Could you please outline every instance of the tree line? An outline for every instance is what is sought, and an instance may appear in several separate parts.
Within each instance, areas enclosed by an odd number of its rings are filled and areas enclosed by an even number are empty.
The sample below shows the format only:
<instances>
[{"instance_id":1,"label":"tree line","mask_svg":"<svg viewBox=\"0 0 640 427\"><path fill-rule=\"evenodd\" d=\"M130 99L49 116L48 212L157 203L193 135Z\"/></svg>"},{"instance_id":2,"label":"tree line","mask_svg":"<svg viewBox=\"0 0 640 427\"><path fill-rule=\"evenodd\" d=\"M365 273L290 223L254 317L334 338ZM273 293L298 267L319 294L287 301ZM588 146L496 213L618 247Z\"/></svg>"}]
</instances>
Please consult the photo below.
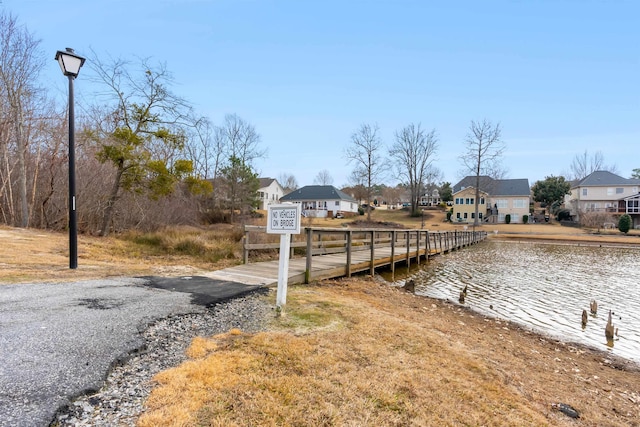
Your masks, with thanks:
<instances>
[{"instance_id":1,"label":"tree line","mask_svg":"<svg viewBox=\"0 0 640 427\"><path fill-rule=\"evenodd\" d=\"M165 64L153 62L145 58L132 61L121 59L105 59L92 51L80 74L97 88L95 93L82 98L92 102L77 102L75 122L78 227L80 232L104 235L131 228L152 229L162 225L181 224L220 220L233 221L235 215L248 211L255 203L259 183L254 166L255 160L265 156L259 133L252 124L235 114L227 114L219 125L199 115L188 102L173 91L173 79ZM48 57L40 48L40 41L12 15L3 11L0 17L0 222L11 226L65 229L68 225L68 120L67 105L58 105L39 83L39 77Z\"/></svg>"}]
</instances>

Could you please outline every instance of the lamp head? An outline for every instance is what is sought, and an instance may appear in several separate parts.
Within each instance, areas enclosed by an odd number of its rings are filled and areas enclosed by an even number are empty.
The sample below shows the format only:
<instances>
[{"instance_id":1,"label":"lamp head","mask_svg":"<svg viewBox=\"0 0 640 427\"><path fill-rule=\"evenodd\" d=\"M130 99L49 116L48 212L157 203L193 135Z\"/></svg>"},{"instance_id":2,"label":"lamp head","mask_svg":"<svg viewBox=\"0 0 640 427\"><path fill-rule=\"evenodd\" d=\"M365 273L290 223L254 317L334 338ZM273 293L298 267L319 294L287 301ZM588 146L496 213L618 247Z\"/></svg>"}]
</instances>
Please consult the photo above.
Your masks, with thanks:
<instances>
[{"instance_id":1,"label":"lamp head","mask_svg":"<svg viewBox=\"0 0 640 427\"><path fill-rule=\"evenodd\" d=\"M85 58L74 53L73 49L67 47L65 51L57 51L55 58L58 62L64 75L67 76L77 77L80 70L85 61Z\"/></svg>"}]
</instances>

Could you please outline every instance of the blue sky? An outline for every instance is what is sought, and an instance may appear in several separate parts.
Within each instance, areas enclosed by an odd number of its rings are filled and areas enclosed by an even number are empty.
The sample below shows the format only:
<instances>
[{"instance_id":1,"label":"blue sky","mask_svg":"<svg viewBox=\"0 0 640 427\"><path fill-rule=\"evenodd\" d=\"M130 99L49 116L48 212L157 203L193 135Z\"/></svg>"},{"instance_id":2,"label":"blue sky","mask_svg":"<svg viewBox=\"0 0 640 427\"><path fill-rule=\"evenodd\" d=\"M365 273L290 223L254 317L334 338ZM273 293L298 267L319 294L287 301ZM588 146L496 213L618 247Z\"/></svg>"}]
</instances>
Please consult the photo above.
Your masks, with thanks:
<instances>
[{"instance_id":1,"label":"blue sky","mask_svg":"<svg viewBox=\"0 0 640 427\"><path fill-rule=\"evenodd\" d=\"M95 0L80 2L53 0L4 0L0 6L14 14L40 40L43 51L51 54L51 60L41 77L45 85L60 96L66 96L66 82L53 58L56 50L71 47L83 55L93 50L100 55L125 58L146 57L165 63L175 78L174 92L189 100L200 114L219 124L226 113L234 113L256 126L269 157L256 164L260 176L278 177L282 173L293 174L301 185L311 184L319 171L328 169L337 187L347 183L352 168L343 156L351 134L363 123L378 124L385 146L394 143L394 132L411 123L420 123L428 130L435 128L439 137L438 166L453 185L462 177L458 158L464 151L464 140L471 120L487 119L502 125L506 148L503 161L510 178L528 178L531 184L546 176L568 173L575 154L602 152L606 164L616 166L621 176L629 177L633 168L640 168L640 3L634 0L532 1L400 1ZM90 91L81 73L76 82L76 98Z\"/></svg>"}]
</instances>

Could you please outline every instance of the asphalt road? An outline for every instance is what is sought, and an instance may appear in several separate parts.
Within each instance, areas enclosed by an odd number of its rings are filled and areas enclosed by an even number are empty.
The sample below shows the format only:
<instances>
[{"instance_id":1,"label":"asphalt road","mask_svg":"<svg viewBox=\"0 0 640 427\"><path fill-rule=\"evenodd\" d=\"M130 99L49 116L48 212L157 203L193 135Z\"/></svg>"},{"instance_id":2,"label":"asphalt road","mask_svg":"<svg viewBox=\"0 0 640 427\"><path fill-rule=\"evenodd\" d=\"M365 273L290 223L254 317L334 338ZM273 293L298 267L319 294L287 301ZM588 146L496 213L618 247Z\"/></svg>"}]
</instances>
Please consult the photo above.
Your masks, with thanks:
<instances>
[{"instance_id":1,"label":"asphalt road","mask_svg":"<svg viewBox=\"0 0 640 427\"><path fill-rule=\"evenodd\" d=\"M223 282L201 277L164 278L163 277L109 279L57 284L30 284L0 285L0 427L48 426L59 408L69 403L74 397L101 387L112 364L127 357L143 345L140 333L150 323L171 315L201 312L209 305L251 292L257 287L231 282Z\"/></svg>"}]
</instances>

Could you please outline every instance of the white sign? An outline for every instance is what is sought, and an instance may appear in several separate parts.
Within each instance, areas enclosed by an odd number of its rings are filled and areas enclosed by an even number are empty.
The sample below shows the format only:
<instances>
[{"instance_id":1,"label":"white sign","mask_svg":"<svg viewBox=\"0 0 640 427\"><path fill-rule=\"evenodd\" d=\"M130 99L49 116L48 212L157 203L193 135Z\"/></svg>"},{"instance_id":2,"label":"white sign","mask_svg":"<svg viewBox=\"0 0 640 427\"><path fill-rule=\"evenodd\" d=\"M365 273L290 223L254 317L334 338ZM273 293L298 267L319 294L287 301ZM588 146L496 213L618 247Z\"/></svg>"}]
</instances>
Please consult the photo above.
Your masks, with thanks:
<instances>
[{"instance_id":1,"label":"white sign","mask_svg":"<svg viewBox=\"0 0 640 427\"><path fill-rule=\"evenodd\" d=\"M301 204L279 204L277 205L268 205L267 226L267 233L274 234L299 234L300 230Z\"/></svg>"},{"instance_id":2,"label":"white sign","mask_svg":"<svg viewBox=\"0 0 640 427\"><path fill-rule=\"evenodd\" d=\"M290 244L291 234L300 234L300 228L301 204L279 204L277 205L268 205L267 226L267 233L276 234L280 234L280 247L278 277L278 284L277 288L276 303L278 309L283 311L286 303L286 296L287 292Z\"/></svg>"}]
</instances>

